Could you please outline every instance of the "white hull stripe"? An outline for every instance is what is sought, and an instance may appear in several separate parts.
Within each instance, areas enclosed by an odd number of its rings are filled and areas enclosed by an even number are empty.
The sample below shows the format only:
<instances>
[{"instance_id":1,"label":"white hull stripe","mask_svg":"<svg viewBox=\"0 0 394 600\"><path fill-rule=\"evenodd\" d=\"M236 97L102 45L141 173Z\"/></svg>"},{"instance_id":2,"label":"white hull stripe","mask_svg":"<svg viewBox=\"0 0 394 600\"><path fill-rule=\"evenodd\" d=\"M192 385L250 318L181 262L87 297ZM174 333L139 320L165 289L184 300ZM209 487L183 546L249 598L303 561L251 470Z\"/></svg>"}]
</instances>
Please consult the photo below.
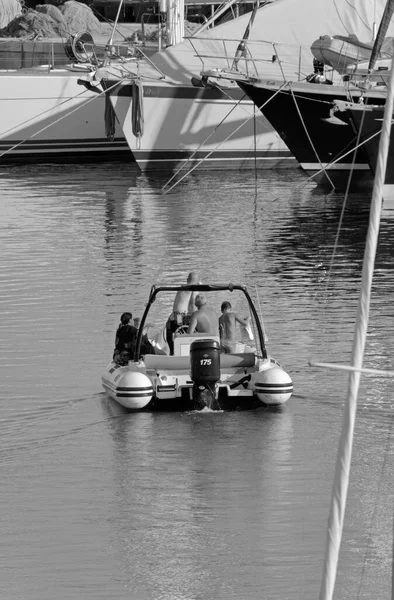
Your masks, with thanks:
<instances>
[{"instance_id":1,"label":"white hull stripe","mask_svg":"<svg viewBox=\"0 0 394 600\"><path fill-rule=\"evenodd\" d=\"M169 163L177 161L182 162L196 162L200 161L202 157L190 159L191 158L183 158L175 156L172 158L167 159L163 158L154 158L142 159L138 157L138 154L134 149L133 152L137 163L141 164L158 162L156 163ZM212 158L211 156L205 160L208 162L216 162L221 161L225 162L230 161L247 161L254 162L256 157L252 156L248 157L240 156L231 156ZM259 161L277 161L285 159L288 160L295 160L295 158L291 156L273 156L269 157L263 156L258 156L257 159Z\"/></svg>"},{"instance_id":2,"label":"white hull stripe","mask_svg":"<svg viewBox=\"0 0 394 600\"><path fill-rule=\"evenodd\" d=\"M301 167L305 170L312 171L321 171L323 167L328 171L349 171L353 168L355 170L366 171L370 171L370 166L366 163L355 163L352 168L352 163L336 163L332 165L316 163L304 163L300 163Z\"/></svg>"}]
</instances>

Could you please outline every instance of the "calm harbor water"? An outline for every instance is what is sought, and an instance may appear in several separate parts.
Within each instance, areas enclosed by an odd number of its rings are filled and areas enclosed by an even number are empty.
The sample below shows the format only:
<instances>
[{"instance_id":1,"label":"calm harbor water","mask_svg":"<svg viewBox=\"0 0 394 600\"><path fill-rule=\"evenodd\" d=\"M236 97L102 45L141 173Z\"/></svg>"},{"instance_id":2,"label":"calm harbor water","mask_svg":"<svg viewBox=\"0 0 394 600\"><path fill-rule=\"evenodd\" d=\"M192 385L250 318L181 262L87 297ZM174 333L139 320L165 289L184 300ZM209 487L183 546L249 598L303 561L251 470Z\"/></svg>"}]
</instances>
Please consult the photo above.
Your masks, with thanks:
<instances>
[{"instance_id":1,"label":"calm harbor water","mask_svg":"<svg viewBox=\"0 0 394 600\"><path fill-rule=\"evenodd\" d=\"M340 362L349 361L368 218L368 196L350 196L330 279L329 268L343 197L318 191L298 171L262 172L256 182L250 173L195 173L166 197L159 192L165 180L139 174L122 164L4 168L0 170L1 221L0 226L0 479L0 597L5 600L100 599L163 600L299 600L318 598L332 480L347 381L346 374L309 368L309 358ZM115 328L124 309L140 316L152 282L182 282L191 269L199 270L204 281L240 281L259 289L270 353L281 361L294 380L295 396L282 409L232 413L128 414L102 394L100 375L111 356ZM362 379L348 508L335 598L388 598L390 585L393 500L393 395L390 380L368 376ZM391 369L394 339L392 214L387 210L382 220L365 365Z\"/></svg>"}]
</instances>

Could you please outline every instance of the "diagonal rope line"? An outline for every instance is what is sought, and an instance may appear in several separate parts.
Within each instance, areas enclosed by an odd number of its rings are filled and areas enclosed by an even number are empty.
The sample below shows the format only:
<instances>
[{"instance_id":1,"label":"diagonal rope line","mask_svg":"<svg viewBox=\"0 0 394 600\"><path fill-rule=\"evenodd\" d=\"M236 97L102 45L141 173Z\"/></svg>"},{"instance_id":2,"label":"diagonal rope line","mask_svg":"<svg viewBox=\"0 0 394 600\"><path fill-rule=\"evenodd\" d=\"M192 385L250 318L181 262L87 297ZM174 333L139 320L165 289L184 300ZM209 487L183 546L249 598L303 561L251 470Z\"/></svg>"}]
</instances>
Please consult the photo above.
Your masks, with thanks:
<instances>
[{"instance_id":1,"label":"diagonal rope line","mask_svg":"<svg viewBox=\"0 0 394 600\"><path fill-rule=\"evenodd\" d=\"M357 146L348 151L326 165L326 167L314 173L303 182L294 188L293 193L304 188L307 184L314 180L317 176L327 169L331 168L334 165L350 154L364 145L381 133L382 128L371 135ZM273 200L273 202L277 201L280 198L278 197Z\"/></svg>"},{"instance_id":2,"label":"diagonal rope line","mask_svg":"<svg viewBox=\"0 0 394 600\"><path fill-rule=\"evenodd\" d=\"M334 263L336 257L339 241L341 231L347 202L350 190L350 187L357 153L357 149L359 146L363 127L365 118L365 112L363 112L360 126L358 132L357 138L351 165L351 168L348 179L345 193L338 225L334 245L333 250L330 261L329 268L326 280L324 291L325 302L327 302L328 287L329 285Z\"/></svg>"},{"instance_id":3,"label":"diagonal rope line","mask_svg":"<svg viewBox=\"0 0 394 600\"><path fill-rule=\"evenodd\" d=\"M117 86L119 83L117 82L116 84L94 96L88 99L82 104L78 106L73 109L47 125L34 133L32 135L17 143L0 154L0 159L5 155L32 139L44 131L63 120L65 118L76 112L91 102Z\"/></svg>"},{"instance_id":4,"label":"diagonal rope line","mask_svg":"<svg viewBox=\"0 0 394 600\"><path fill-rule=\"evenodd\" d=\"M211 132L200 144L194 151L188 159L186 163L181 165L179 168L163 187L162 193L166 188L183 169L187 167L188 163L192 160L196 154L209 140L231 114L237 107L246 96L245 93L240 99L231 109L220 122Z\"/></svg>"},{"instance_id":5,"label":"diagonal rope line","mask_svg":"<svg viewBox=\"0 0 394 600\"><path fill-rule=\"evenodd\" d=\"M68 98L60 103L28 119L17 125L12 127L5 131L0 133L0 136L3 136L15 130L22 126L26 125L30 122L46 114L47 113L52 111L73 100L78 98L89 90L85 89L84 90L72 98Z\"/></svg>"},{"instance_id":6,"label":"diagonal rope line","mask_svg":"<svg viewBox=\"0 0 394 600\"><path fill-rule=\"evenodd\" d=\"M316 158L329 182L331 185L334 191L335 187L331 179L326 171L323 167L323 165L320 159L313 143L306 126L304 121L293 91L291 84L289 84L290 91L297 111L299 117L305 133L307 137L311 147L316 157Z\"/></svg>"},{"instance_id":7,"label":"diagonal rope line","mask_svg":"<svg viewBox=\"0 0 394 600\"><path fill-rule=\"evenodd\" d=\"M209 152L205 157L201 159L188 171L168 189L166 188L169 184L176 176L182 169L184 165L181 166L178 170L167 183L163 187L161 192L165 194L169 192L181 182L185 177L191 173L214 152L224 143L227 141L245 125L249 121L254 118L254 111L249 117L222 141L218 143L216 147ZM275 93L275 94L260 106L259 105L258 110L262 110L284 87L288 85L286 81ZM226 116L216 128L210 134L207 139L209 139L213 133L217 130L224 121L231 113L246 95L246 94L237 103ZM193 157L198 150L205 142L205 140L192 155ZM192 157L190 157L186 164L190 161Z\"/></svg>"}]
</instances>

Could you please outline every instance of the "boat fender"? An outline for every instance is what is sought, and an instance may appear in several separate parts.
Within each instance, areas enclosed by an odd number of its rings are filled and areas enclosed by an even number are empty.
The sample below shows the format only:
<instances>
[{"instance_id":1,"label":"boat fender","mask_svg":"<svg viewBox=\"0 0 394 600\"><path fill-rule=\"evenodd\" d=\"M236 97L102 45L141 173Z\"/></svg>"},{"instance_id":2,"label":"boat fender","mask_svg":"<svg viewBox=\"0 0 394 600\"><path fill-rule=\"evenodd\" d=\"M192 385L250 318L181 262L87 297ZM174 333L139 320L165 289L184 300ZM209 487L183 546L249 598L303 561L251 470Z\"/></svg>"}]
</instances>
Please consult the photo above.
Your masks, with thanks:
<instances>
[{"instance_id":1,"label":"boat fender","mask_svg":"<svg viewBox=\"0 0 394 600\"><path fill-rule=\"evenodd\" d=\"M152 382L146 374L136 371L128 371L118 379L116 387L116 396L118 401L129 408L138 410L144 408L151 400L154 392ZM124 400L128 402L125 405Z\"/></svg>"},{"instance_id":2,"label":"boat fender","mask_svg":"<svg viewBox=\"0 0 394 600\"><path fill-rule=\"evenodd\" d=\"M284 403L291 397L293 390L293 384L289 375L282 369L278 367L273 367L264 371L260 371L256 376L254 380L254 391L260 401L268 405L279 405Z\"/></svg>"},{"instance_id":3,"label":"boat fender","mask_svg":"<svg viewBox=\"0 0 394 600\"><path fill-rule=\"evenodd\" d=\"M115 112L110 99L110 93L106 91L105 96L105 133L106 137L109 141L113 141L115 137L115 125L116 127L115 121L116 117Z\"/></svg>"},{"instance_id":4,"label":"boat fender","mask_svg":"<svg viewBox=\"0 0 394 600\"><path fill-rule=\"evenodd\" d=\"M132 86L132 131L134 136L138 138L142 138L144 131L144 124L143 101L143 86L141 82L135 81Z\"/></svg>"}]
</instances>

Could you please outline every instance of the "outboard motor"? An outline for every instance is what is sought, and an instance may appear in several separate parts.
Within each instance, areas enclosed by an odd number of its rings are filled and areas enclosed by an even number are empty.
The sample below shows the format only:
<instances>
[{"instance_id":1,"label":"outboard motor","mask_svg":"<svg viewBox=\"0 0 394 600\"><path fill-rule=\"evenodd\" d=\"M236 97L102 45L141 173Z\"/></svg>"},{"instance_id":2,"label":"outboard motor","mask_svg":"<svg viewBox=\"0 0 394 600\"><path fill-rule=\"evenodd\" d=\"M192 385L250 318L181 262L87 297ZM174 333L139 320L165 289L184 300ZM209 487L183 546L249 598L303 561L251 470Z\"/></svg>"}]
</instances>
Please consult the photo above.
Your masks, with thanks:
<instances>
[{"instance_id":1,"label":"outboard motor","mask_svg":"<svg viewBox=\"0 0 394 600\"><path fill-rule=\"evenodd\" d=\"M221 410L217 398L218 394L217 383L220 379L220 345L216 340L208 339L200 339L192 342L190 347L191 367L191 378L194 384L192 392L194 405L195 409L200 410L206 407L215 410Z\"/></svg>"}]
</instances>

